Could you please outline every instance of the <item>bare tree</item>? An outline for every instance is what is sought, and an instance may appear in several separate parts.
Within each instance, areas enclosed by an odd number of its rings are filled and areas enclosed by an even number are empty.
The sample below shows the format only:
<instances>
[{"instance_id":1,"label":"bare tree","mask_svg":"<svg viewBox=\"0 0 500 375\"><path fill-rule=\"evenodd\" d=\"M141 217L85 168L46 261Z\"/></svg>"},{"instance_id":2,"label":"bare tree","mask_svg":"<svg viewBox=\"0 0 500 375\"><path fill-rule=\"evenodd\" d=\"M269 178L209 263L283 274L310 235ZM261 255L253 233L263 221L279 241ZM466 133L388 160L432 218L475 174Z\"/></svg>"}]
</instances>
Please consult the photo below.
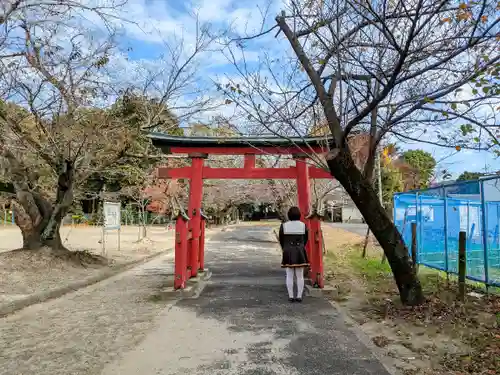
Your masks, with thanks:
<instances>
[{"instance_id":1,"label":"bare tree","mask_svg":"<svg viewBox=\"0 0 500 375\"><path fill-rule=\"evenodd\" d=\"M108 103L121 93L119 88L130 88L129 82L116 81L108 68L114 58L113 24L120 4L109 0L109 7L92 7L68 0L35 2L14 0L2 5L0 40L0 161L5 170L15 214L15 219L23 234L23 248L36 249L46 245L57 253L68 254L61 242L59 231L61 222L73 203L75 190L84 184L89 176L99 174L112 167L125 171L133 158L142 157L148 153L150 143L141 131L159 118L163 119L174 103L170 104L173 94L165 95L163 90L174 92L189 65L191 60L180 65L175 60L167 74L174 74L167 86L161 84L154 90L143 90L144 94L161 105L152 105L145 115L135 107L128 113L122 99L110 107ZM88 32L88 27L101 28L106 34ZM197 45L196 54L207 45ZM153 85L154 77L147 84ZM96 17L101 24L96 26ZM142 103L148 103L147 97ZM179 52L179 60L183 55Z\"/></svg>"},{"instance_id":2,"label":"bare tree","mask_svg":"<svg viewBox=\"0 0 500 375\"><path fill-rule=\"evenodd\" d=\"M138 237L138 241L147 238L148 212L147 207L152 202L153 197L150 187L155 184L154 178L151 174L148 178L145 178L141 184L127 186L120 191L120 195L124 196L132 201L132 205L138 214L138 222L139 226Z\"/></svg>"},{"instance_id":3,"label":"bare tree","mask_svg":"<svg viewBox=\"0 0 500 375\"><path fill-rule=\"evenodd\" d=\"M216 39L220 38L221 34L211 32L209 25L201 23L197 14L193 14L194 37L187 37L182 35L175 35L162 41L162 53L157 61L153 64L143 66L134 73L129 87L125 87L123 94L124 98L133 109L131 114L140 119L141 130L153 132L179 133L178 123L186 123L198 121L208 111L214 111L222 104L220 100L216 101L201 82L205 78L198 74L202 62L200 57L205 56ZM122 89L125 81L121 79Z\"/></svg>"},{"instance_id":4,"label":"bare tree","mask_svg":"<svg viewBox=\"0 0 500 375\"><path fill-rule=\"evenodd\" d=\"M372 165L378 144L385 138L413 139L443 147L485 149L498 152L499 124L494 109L498 104L499 44L497 32L499 23L497 3L486 0L465 4L447 0L383 1L374 2L362 0L319 1L289 0L287 9L275 18L275 24L257 35L241 36L233 39L225 51L239 73L238 78L228 77L218 87L246 116L248 130L262 129L283 137L308 134L311 127L326 124L329 130L327 140L330 150L323 161L318 155L310 155L314 160L328 168L333 176L340 182L357 206L383 249L391 266L403 303L418 305L423 299L421 287L402 238L380 203L373 188L368 167L363 170L355 165L348 141L354 133L370 133L370 149L366 165ZM235 58L242 53L244 57L247 46L263 38L270 38L270 33L281 35L293 52L278 57L263 53L258 64Z\"/></svg>"}]
</instances>

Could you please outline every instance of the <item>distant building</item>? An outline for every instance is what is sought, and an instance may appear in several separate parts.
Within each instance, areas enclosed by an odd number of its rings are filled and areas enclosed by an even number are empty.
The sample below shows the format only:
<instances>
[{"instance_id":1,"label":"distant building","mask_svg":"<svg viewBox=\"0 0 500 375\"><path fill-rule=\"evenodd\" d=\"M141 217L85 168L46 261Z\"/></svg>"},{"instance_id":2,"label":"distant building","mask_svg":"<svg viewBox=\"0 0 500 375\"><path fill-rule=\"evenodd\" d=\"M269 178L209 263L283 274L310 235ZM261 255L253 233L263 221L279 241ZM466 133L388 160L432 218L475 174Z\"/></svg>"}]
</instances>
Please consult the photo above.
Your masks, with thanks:
<instances>
[{"instance_id":1,"label":"distant building","mask_svg":"<svg viewBox=\"0 0 500 375\"><path fill-rule=\"evenodd\" d=\"M325 196L322 202L322 210L326 220L331 222L354 223L364 223L364 218L353 202L341 187L338 191L329 194Z\"/></svg>"}]
</instances>

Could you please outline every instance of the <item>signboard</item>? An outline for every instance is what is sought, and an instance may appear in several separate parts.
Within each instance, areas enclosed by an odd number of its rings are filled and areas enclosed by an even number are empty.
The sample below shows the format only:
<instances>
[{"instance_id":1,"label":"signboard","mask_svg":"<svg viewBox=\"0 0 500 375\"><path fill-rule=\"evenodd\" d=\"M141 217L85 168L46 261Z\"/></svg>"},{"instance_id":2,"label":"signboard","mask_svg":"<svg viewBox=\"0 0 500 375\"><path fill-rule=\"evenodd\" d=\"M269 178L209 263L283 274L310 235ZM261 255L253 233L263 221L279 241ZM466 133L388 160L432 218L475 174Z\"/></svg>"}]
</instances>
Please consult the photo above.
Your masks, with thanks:
<instances>
[{"instance_id":1,"label":"signboard","mask_svg":"<svg viewBox=\"0 0 500 375\"><path fill-rule=\"evenodd\" d=\"M120 229L121 219L121 204L118 202L104 202L103 206L104 216L104 229Z\"/></svg>"}]
</instances>

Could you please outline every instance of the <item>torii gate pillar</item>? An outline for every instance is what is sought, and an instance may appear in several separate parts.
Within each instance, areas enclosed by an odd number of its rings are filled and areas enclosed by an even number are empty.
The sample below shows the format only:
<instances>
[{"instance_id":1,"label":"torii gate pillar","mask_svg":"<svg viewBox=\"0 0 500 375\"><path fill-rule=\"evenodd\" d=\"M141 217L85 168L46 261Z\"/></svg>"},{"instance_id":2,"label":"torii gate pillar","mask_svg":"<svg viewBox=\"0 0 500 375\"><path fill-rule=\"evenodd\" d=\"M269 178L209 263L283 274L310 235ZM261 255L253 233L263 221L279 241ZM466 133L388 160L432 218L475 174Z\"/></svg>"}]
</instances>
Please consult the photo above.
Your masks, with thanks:
<instances>
[{"instance_id":1,"label":"torii gate pillar","mask_svg":"<svg viewBox=\"0 0 500 375\"><path fill-rule=\"evenodd\" d=\"M201 208L203 193L203 177L204 159L208 156L205 154L190 154L191 162L191 176L190 183L188 213L190 219L188 223L191 234L191 239L188 246L188 276L192 277L196 277L200 266L199 262L200 252L201 222Z\"/></svg>"}]
</instances>

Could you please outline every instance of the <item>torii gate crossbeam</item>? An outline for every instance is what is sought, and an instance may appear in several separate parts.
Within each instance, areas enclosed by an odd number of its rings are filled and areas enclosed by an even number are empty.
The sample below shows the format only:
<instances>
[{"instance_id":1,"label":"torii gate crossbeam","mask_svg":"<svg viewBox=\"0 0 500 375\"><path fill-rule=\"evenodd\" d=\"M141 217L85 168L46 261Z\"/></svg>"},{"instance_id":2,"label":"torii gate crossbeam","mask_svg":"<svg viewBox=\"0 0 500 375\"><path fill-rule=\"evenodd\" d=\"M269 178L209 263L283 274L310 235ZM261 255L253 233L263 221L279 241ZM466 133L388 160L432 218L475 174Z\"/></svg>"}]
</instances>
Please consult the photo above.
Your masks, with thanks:
<instances>
[{"instance_id":1,"label":"torii gate crossbeam","mask_svg":"<svg viewBox=\"0 0 500 375\"><path fill-rule=\"evenodd\" d=\"M311 265L311 276L313 285L323 288L323 258L321 228L318 215L311 215L310 178L332 179L330 173L322 169L309 165L307 161L312 153L320 154L328 151L323 137L296 138L262 137L257 138L241 137L222 138L216 137L179 137L156 133L149 134L154 146L169 154L184 154L191 158L191 166L178 168L159 167L157 173L158 178L173 179L190 179L190 186L188 232L182 228L183 219L178 221L182 229L176 229L175 279L174 288L179 289L184 288L186 280L197 275L199 270L204 270L204 246L203 242L204 222L201 209L203 190L203 179L296 179L299 208L303 215L302 219L308 227L310 235L307 251ZM209 154L222 155L244 155L244 168L213 168L204 165L204 160ZM293 155L296 165L288 168L256 168L256 155Z\"/></svg>"}]
</instances>

